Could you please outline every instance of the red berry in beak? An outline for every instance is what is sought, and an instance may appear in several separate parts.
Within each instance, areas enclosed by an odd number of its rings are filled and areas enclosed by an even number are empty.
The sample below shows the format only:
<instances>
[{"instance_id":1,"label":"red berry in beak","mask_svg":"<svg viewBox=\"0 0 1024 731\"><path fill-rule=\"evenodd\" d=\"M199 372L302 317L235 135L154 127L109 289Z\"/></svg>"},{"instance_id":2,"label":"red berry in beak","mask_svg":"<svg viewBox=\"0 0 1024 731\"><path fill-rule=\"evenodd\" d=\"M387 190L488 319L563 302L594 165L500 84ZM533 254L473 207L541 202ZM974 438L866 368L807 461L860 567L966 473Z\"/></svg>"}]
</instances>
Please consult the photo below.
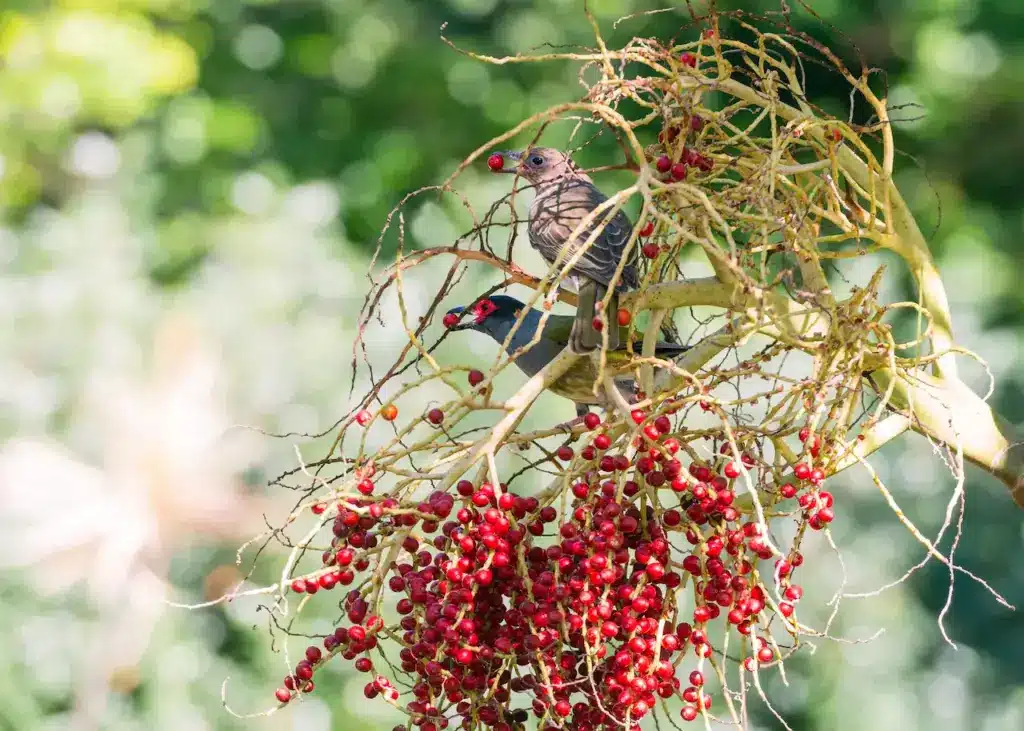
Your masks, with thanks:
<instances>
[{"instance_id":1,"label":"red berry in beak","mask_svg":"<svg viewBox=\"0 0 1024 731\"><path fill-rule=\"evenodd\" d=\"M505 161L503 156L497 152L488 157L487 164L490 170L496 172L503 169Z\"/></svg>"},{"instance_id":2,"label":"red berry in beak","mask_svg":"<svg viewBox=\"0 0 1024 731\"><path fill-rule=\"evenodd\" d=\"M458 322L460 317L455 313L448 313L444 315L442 322L444 326L448 328L454 327Z\"/></svg>"}]
</instances>

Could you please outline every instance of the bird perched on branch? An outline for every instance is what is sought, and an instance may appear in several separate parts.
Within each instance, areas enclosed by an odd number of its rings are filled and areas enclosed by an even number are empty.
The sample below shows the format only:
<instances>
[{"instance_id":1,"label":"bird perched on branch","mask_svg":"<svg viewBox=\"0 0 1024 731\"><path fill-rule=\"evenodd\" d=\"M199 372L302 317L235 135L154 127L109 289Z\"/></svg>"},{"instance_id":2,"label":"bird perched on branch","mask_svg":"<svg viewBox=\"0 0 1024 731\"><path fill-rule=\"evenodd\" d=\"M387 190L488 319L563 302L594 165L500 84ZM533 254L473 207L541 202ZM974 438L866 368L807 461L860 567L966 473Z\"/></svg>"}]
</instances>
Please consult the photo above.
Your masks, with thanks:
<instances>
[{"instance_id":1,"label":"bird perched on branch","mask_svg":"<svg viewBox=\"0 0 1024 731\"><path fill-rule=\"evenodd\" d=\"M506 346L506 351L525 375L533 376L561 353L568 343L575 318L571 316L548 314L536 309L528 308L517 299L504 295L495 295L487 299L480 300L467 310L472 319L449 327L453 330L474 330L488 335L503 344L516 323L522 320ZM607 398L595 395L594 386L599 374L594 363L589 357L578 360L566 373L549 387L552 392L576 403L577 417L587 413L589 404L607 407ZM618 329L620 349L608 352L607 365L620 392L628 403L633 393L634 379L629 368L631 357L625 348L628 341L628 327L622 327ZM687 346L661 342L656 347L655 355L660 358L673 359L688 350ZM467 308L457 307L448 311L448 322L457 322L456 318L466 316ZM639 353L644 335L634 330L634 353Z\"/></svg>"},{"instance_id":2,"label":"bird perched on branch","mask_svg":"<svg viewBox=\"0 0 1024 731\"><path fill-rule=\"evenodd\" d=\"M528 230L530 243L550 263L565 264L582 248L595 230L599 232L570 270L563 284L576 291L580 299L569 340L575 353L589 353L600 347L602 341L597 306L610 288L614 289L609 305L608 348L615 351L620 345L618 329L614 326L618 290L636 288L638 284L635 246L616 281L616 274L632 233L632 224L625 213L612 207L596 215L594 221L574 234L575 230L590 213L608 200L566 154L552 148L535 147L522 152L508 151L499 154L518 162L515 167L499 171L520 175L535 186L535 197L529 212Z\"/></svg>"}]
</instances>

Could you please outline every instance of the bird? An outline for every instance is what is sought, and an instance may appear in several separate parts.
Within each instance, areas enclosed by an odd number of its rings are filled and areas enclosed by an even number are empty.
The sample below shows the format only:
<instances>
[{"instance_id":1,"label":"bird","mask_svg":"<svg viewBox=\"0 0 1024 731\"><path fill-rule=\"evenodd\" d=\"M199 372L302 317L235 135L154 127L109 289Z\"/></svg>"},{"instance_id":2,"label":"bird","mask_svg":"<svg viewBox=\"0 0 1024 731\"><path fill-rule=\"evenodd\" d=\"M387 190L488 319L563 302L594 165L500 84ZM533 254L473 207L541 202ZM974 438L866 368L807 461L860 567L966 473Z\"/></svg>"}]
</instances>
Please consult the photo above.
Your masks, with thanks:
<instances>
[{"instance_id":1,"label":"bird","mask_svg":"<svg viewBox=\"0 0 1024 731\"><path fill-rule=\"evenodd\" d=\"M534 186L535 196L530 206L527 229L530 243L550 265L561 257L560 264L566 263L586 242L596 227L602 230L569 271L561 286L575 290L578 295L577 310L569 340L575 353L591 353L602 345L602 334L596 325L597 303L603 299L610 288L632 233L632 222L621 209L609 218L610 208L572 237L573 232L583 219L608 199L567 154L553 148L532 147L524 151L505 151L499 154L518 163L499 172L518 174ZM613 318L618 309L618 292L624 289L635 289L639 284L636 250L634 246L614 286L608 309ZM608 329L608 350L617 350L620 346L620 332L615 326Z\"/></svg>"},{"instance_id":2,"label":"bird","mask_svg":"<svg viewBox=\"0 0 1024 731\"><path fill-rule=\"evenodd\" d=\"M500 344L504 343L515 324L521 319L521 323L504 348L518 368L528 377L532 377L561 353L568 343L575 320L572 316L547 313L528 307L516 298L506 295L494 295L480 300L469 307L455 307L446 312L445 321L450 330L472 330L486 334ZM575 402L577 418L584 417L592 404L608 408L607 396L594 394L594 385L599 375L591 358L581 358L561 377L548 387L551 392ZM635 380L628 370L630 356L625 347L629 340L628 327L620 327L619 334L620 349L608 352L607 366L613 371L615 384L627 402L633 394ZM659 341L654 352L658 358L674 359L688 350L687 346ZM644 334L635 330L633 340L634 352L639 352ZM462 322L468 312L471 317Z\"/></svg>"}]
</instances>

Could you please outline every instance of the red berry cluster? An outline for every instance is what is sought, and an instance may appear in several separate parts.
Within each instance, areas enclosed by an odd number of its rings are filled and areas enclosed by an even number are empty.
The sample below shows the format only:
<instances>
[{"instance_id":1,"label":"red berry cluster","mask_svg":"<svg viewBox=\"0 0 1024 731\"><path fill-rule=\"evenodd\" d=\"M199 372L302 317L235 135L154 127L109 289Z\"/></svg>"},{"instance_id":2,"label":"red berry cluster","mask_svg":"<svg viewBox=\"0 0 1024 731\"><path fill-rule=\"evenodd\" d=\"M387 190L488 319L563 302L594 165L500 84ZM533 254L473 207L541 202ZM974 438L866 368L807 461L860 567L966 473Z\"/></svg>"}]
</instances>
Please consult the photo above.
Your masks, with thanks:
<instances>
[{"instance_id":1,"label":"red berry cluster","mask_svg":"<svg viewBox=\"0 0 1024 731\"><path fill-rule=\"evenodd\" d=\"M701 154L689 147L684 147L675 159L668 154L661 154L655 161L655 167L657 171L674 181L680 181L686 178L690 168L695 168L703 172L710 172L714 167L714 163L711 158ZM693 117L694 121L699 119L698 126L703 127L703 121L698 117Z\"/></svg>"},{"instance_id":2,"label":"red berry cluster","mask_svg":"<svg viewBox=\"0 0 1024 731\"><path fill-rule=\"evenodd\" d=\"M437 491L421 502L401 505L394 497L374 498L373 465L355 471L355 485L364 498L338 500L333 518L325 502L311 508L329 522L334 536L318 571L291 582L292 592L310 594L352 584L360 572L369 576L342 601L351 626L339 627L318 646L310 646L274 696L283 703L314 688L313 676L326 660L338 654L361 672L373 673L379 632L400 641L399 670L412 677L411 699L405 699L388 678L378 674L363 688L367 698L382 698L407 712L421 731L436 731L459 719L462 727L508 731L531 712L544 730L635 728L662 698L682 697L682 719L692 721L713 706L700 668L691 671L685 687L675 673L684 653L692 649L697 663L712 655L711 631L716 619L746 638L741 663L751 672L778 659L767 629L772 616L791 617L803 592L791 579L804 558L796 546L780 557L762 527L737 506L736 482L757 479L762 466L755 451L724 442L710 460L683 462L679 435L673 435L673 403L660 415L634 410L633 459L597 414L586 414L582 424L592 433L578 455L566 444L555 455L575 475L564 514L534 497L518 496L502 486L459 481L453 494ZM816 463L823 441L806 428L799 433L805 457L793 467L794 480L774 490L778 501L798 499L798 519L817 530L834 519L832 495L819 489L825 477ZM399 624L387 628L378 616L366 616L385 588L394 595ZM771 575L758 570L759 561L774 559ZM426 419L440 425L444 414L432 409ZM527 697L529 709L513 708L515 700ZM654 503L639 500L641 493L660 496ZM681 586L694 600L683 605ZM395 548L382 559L381 544ZM675 494L677 507L663 507Z\"/></svg>"}]
</instances>

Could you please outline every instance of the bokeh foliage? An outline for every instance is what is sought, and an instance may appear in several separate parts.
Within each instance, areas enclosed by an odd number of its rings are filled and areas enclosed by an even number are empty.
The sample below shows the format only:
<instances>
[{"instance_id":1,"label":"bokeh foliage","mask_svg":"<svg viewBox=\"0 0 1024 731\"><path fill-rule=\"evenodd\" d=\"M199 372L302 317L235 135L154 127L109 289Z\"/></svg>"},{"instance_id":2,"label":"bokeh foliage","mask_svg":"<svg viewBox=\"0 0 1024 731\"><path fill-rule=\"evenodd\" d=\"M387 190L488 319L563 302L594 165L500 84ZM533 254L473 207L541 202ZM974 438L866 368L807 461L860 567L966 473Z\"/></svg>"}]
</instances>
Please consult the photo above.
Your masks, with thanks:
<instances>
[{"instance_id":1,"label":"bokeh foliage","mask_svg":"<svg viewBox=\"0 0 1024 731\"><path fill-rule=\"evenodd\" d=\"M106 364L90 328L121 330L126 340L141 337L164 302L183 296L226 331L233 400L252 422L273 430L295 424L295 404L305 405L303 429L323 429L337 416L348 381L347 351L364 269L385 215L406 192L441 180L468 151L532 112L579 95L574 69L556 66L484 66L455 53L439 40L440 29L458 45L498 55L592 41L577 0L10 0L0 10L0 257L5 266L0 299L14 326L1 340L6 386L0 386L0 438L43 430L87 448L76 397L91 368ZM812 0L817 19L792 0L794 24L853 59L855 48L884 73L898 120L899 184L925 228L946 278L959 339L988 360L998 380L993 403L1013 422L1024 420L1024 371L1020 368L1024 291L1017 283L1024 232L1020 190L1024 184L1024 47L1018 42L1024 7L1018 0ZM945 600L949 574L932 565L899 589L862 602L863 616L845 609L845 628L887 626L881 646L825 647L800 668L792 688L775 688L789 717L802 729L917 728L1019 728L1024 725L1024 621L1003 611L974 586L959 582L950 627L961 652L943 646L933 619ZM219 682L228 674L253 691L245 702L268 698L281 668L252 618L214 610L166 616L141 668L141 683L116 703L110 728L183 728L181 718L201 720L188 728L243 728L219 707ZM86 628L89 612L82 603L35 599L25 584L4 578L0 728L59 728L70 699L69 680L38 672L40 630L18 632L45 617L75 617L71 635ZM1021 605L1024 599L1020 520L1000 486L972 472L960 560ZM855 575L870 589L918 560L918 547L898 530L869 488L852 486L843 529L856 536ZM951 482L927 444L915 439L892 452L883 468L924 525L938 525ZM337 691L318 694L320 705L249 723L258 728L316 728L341 727L350 715L373 728L391 725L361 713L358 685L338 675ZM688 18L682 1L674 12L634 17L611 29L617 17L662 6L646 0L593 0L590 6L611 38L675 35ZM60 273L71 303L92 302L85 279L121 295L74 320L42 305L29 312L20 287L37 288ZM184 557L174 578L185 593L201 597L204 576L232 556L209 551ZM810 67L809 93L821 107L845 110L845 85ZM449 230L442 211L427 206L412 236L433 244ZM32 379L22 370L52 372L44 408L25 400ZM721 6L761 12L779 10L776 0L734 0ZM234 296L270 283L277 289L245 307ZM292 388L268 388L261 380L268 370ZM268 334L257 348L245 335L258 330ZM59 662L62 650L55 644L44 662ZM167 673L168 656L187 670ZM294 363L304 352L320 365ZM90 215L113 223L89 227Z\"/></svg>"}]
</instances>

